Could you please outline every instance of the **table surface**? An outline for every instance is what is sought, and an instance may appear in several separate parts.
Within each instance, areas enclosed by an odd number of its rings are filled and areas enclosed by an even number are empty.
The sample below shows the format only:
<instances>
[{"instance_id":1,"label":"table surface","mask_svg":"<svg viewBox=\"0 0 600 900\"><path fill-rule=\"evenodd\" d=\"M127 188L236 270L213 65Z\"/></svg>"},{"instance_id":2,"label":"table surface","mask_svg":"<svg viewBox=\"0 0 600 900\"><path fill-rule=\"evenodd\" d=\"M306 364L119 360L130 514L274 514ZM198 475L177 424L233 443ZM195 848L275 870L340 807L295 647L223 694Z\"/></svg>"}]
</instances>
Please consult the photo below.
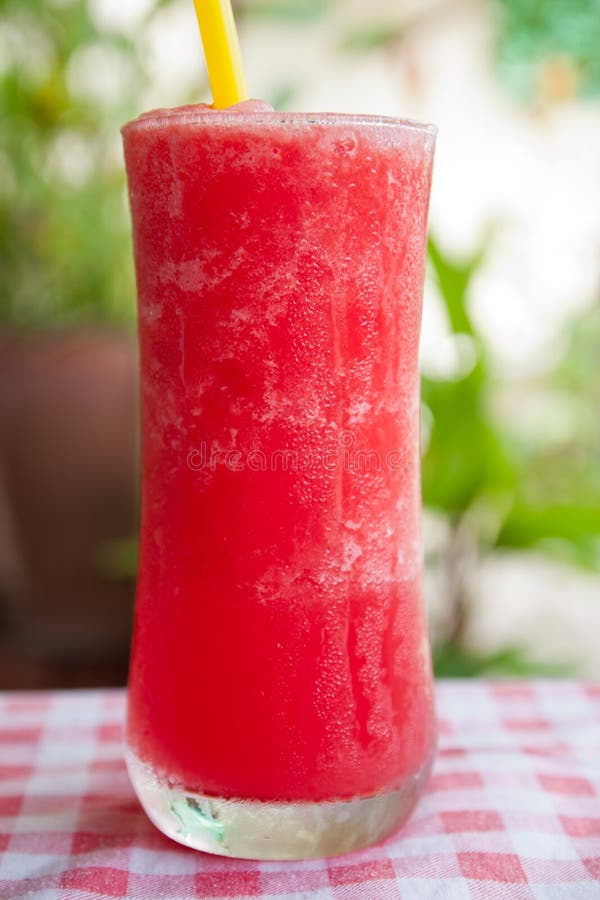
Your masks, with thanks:
<instances>
[{"instance_id":1,"label":"table surface","mask_svg":"<svg viewBox=\"0 0 600 900\"><path fill-rule=\"evenodd\" d=\"M497 898L600 898L600 686L563 681L442 681L437 684L440 747L429 787L408 824L397 835L377 847L333 859L287 863L260 863L212 857L178 846L161 835L146 818L130 788L121 753L124 695L123 691L85 691L0 694L0 897L83 900L101 897L176 900L183 898L268 898L272 900L357 900Z\"/></svg>"}]
</instances>

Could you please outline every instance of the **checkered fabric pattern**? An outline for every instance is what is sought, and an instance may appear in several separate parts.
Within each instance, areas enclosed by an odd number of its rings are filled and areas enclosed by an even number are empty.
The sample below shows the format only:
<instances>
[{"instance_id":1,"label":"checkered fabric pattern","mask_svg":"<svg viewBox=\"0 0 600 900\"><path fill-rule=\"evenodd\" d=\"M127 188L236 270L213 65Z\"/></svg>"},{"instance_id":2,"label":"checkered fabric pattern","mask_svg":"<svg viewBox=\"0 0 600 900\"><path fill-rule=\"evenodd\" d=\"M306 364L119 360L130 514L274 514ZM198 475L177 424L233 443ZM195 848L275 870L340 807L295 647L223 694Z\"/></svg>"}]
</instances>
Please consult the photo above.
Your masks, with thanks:
<instances>
[{"instance_id":1,"label":"checkered fabric pattern","mask_svg":"<svg viewBox=\"0 0 600 900\"><path fill-rule=\"evenodd\" d=\"M146 819L128 782L121 751L124 692L94 691L0 695L0 899L95 900L99 898L181 900L185 898L288 900L467 900L600 898L600 687L564 681L527 682L446 681L438 684L440 750L429 787L408 824L395 837L374 848L335 859L287 863L258 863L213 857L180 847L161 835Z\"/></svg>"}]
</instances>

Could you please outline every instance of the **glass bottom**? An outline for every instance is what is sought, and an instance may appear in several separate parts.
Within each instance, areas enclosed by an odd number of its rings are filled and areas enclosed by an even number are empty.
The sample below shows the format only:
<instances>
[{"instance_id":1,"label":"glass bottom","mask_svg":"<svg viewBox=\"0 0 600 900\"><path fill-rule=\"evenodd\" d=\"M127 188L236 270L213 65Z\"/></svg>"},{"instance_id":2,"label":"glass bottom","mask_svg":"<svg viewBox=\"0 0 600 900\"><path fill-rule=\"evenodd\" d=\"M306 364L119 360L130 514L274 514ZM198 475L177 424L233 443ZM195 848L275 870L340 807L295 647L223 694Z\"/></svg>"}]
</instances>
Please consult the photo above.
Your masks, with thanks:
<instances>
[{"instance_id":1,"label":"glass bottom","mask_svg":"<svg viewBox=\"0 0 600 900\"><path fill-rule=\"evenodd\" d=\"M344 801L300 802L265 802L236 799L221 799L188 791L181 787L168 785L130 751L126 750L128 771L137 795L147 815L160 831L177 842L208 853L239 858L263 860L290 860L332 856L349 852L377 843L387 837L404 823L414 808L429 774L431 760L398 790L374 796Z\"/></svg>"}]
</instances>

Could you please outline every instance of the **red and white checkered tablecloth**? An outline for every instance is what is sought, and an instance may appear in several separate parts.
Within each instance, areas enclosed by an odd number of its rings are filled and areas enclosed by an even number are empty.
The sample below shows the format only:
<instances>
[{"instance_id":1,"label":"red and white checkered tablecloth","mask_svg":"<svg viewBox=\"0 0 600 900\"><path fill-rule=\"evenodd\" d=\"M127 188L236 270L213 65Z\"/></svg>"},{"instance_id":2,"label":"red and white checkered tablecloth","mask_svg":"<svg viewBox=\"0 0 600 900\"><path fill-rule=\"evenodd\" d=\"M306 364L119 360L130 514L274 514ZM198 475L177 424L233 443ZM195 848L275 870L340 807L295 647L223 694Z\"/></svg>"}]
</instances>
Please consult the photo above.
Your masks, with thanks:
<instances>
[{"instance_id":1,"label":"red and white checkered tablecloth","mask_svg":"<svg viewBox=\"0 0 600 900\"><path fill-rule=\"evenodd\" d=\"M161 835L146 818L132 793L120 751L125 694L114 690L0 695L0 899L43 898L50 900L94 900L98 897L173 900L185 898L289 900L453 900L511 898L546 898L550 900L600 899L600 687L564 681L524 682L445 681L438 684L440 747L429 789L404 830L378 847L334 859L289 863L259 863L212 857L178 846Z\"/></svg>"}]
</instances>

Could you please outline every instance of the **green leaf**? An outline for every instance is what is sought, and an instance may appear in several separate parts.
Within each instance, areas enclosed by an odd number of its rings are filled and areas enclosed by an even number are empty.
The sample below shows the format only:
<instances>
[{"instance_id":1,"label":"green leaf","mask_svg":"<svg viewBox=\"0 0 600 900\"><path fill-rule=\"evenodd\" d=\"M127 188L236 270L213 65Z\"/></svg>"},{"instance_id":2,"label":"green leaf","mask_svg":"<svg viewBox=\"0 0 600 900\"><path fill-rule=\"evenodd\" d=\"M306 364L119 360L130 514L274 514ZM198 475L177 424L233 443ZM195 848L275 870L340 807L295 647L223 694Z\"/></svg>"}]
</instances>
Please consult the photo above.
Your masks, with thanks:
<instances>
[{"instance_id":1,"label":"green leaf","mask_svg":"<svg viewBox=\"0 0 600 900\"><path fill-rule=\"evenodd\" d=\"M91 19L87 3L81 0L58 6L34 2L25 4L13 1L3 4L7 21L23 41L31 30L41 32L49 45L49 69L31 68L18 60L0 73L0 106L4 113L4 128L0 130L0 159L9 177L2 183L19 187L0 191L0 320L18 327L60 326L85 321L106 321L128 325L134 321L134 292L129 220L123 197L123 170L119 162L112 162L111 148L121 123L136 111L137 96L144 77L130 41L120 35L99 35ZM111 108L103 108L71 96L65 72L72 57L81 46L99 41L129 58L134 76L124 87L123 94ZM56 170L57 142L66 135L79 139L89 157L90 170L79 182Z\"/></svg>"},{"instance_id":2,"label":"green leaf","mask_svg":"<svg viewBox=\"0 0 600 900\"><path fill-rule=\"evenodd\" d=\"M564 71L567 66L571 66L573 85L580 95L598 95L600 91L600 7L597 0L521 0L499 0L499 21L498 57L500 74L520 98L530 101L535 100L542 67L557 61Z\"/></svg>"},{"instance_id":3,"label":"green leaf","mask_svg":"<svg viewBox=\"0 0 600 900\"><path fill-rule=\"evenodd\" d=\"M283 111L289 108L289 106L297 92L297 85L289 83L281 85L277 91L268 99L274 109Z\"/></svg>"},{"instance_id":4,"label":"green leaf","mask_svg":"<svg viewBox=\"0 0 600 900\"><path fill-rule=\"evenodd\" d=\"M467 334L471 339L478 355L474 367L462 378L443 380L422 377L422 398L431 415L432 425L422 463L423 479L423 497L425 504L454 515L467 509L481 496L505 495L512 490L518 477L508 444L491 411L492 382L489 375L484 342L477 333L468 313L467 298L472 278L480 265L485 253L484 245L464 263L449 260L432 238L429 243L429 259L435 273L453 334Z\"/></svg>"},{"instance_id":5,"label":"green leaf","mask_svg":"<svg viewBox=\"0 0 600 900\"><path fill-rule=\"evenodd\" d=\"M339 49L346 52L364 52L395 44L403 38L405 34L404 27L391 24L383 24L364 27L359 30L350 31L340 42Z\"/></svg>"},{"instance_id":6,"label":"green leaf","mask_svg":"<svg viewBox=\"0 0 600 900\"><path fill-rule=\"evenodd\" d=\"M327 10L329 6L329 0L278 0L271 0L246 0L238 5L242 17L266 19L297 22L310 21L320 18Z\"/></svg>"},{"instance_id":7,"label":"green leaf","mask_svg":"<svg viewBox=\"0 0 600 900\"><path fill-rule=\"evenodd\" d=\"M463 263L453 261L443 253L432 237L428 245L428 257L434 271L452 331L459 334L475 335L475 331L468 313L466 303L468 289L473 276L481 264L485 253L484 245L470 258Z\"/></svg>"},{"instance_id":8,"label":"green leaf","mask_svg":"<svg viewBox=\"0 0 600 900\"><path fill-rule=\"evenodd\" d=\"M456 381L436 381L423 377L422 382L422 399L431 413L432 421L428 444L422 462L423 498L427 505L453 513L465 510L481 495L504 494L514 487L517 477L513 461L507 447L490 414L487 377L482 366L478 365L466 378Z\"/></svg>"},{"instance_id":9,"label":"green leaf","mask_svg":"<svg viewBox=\"0 0 600 900\"><path fill-rule=\"evenodd\" d=\"M591 565L598 556L598 543L600 539L600 504L593 505L542 503L534 505L519 499L508 514L498 536L498 546L524 549L536 547L552 551L560 548L560 544L552 544L553 541L568 543L579 548L579 557Z\"/></svg>"},{"instance_id":10,"label":"green leaf","mask_svg":"<svg viewBox=\"0 0 600 900\"><path fill-rule=\"evenodd\" d=\"M445 644L434 648L433 655L434 672L437 678L501 677L562 676L573 673L568 666L536 662L530 659L523 648L515 647L507 647L490 654L479 654L453 644Z\"/></svg>"},{"instance_id":11,"label":"green leaf","mask_svg":"<svg viewBox=\"0 0 600 900\"><path fill-rule=\"evenodd\" d=\"M115 580L132 579L136 576L138 557L138 541L133 538L111 541L103 545L99 553L98 564L100 571L105 577Z\"/></svg>"}]
</instances>

